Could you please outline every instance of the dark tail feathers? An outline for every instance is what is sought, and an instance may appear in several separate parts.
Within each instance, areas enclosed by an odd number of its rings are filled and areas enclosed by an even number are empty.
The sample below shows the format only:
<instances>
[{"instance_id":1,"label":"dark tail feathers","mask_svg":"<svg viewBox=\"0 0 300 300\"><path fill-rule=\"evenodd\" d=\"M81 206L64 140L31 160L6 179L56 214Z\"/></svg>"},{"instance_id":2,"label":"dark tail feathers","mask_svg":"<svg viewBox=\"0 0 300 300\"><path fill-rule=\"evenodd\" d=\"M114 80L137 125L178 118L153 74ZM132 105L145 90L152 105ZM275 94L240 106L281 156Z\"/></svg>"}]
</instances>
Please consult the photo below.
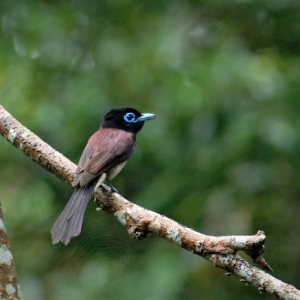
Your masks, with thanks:
<instances>
[{"instance_id":1,"label":"dark tail feathers","mask_svg":"<svg viewBox=\"0 0 300 300\"><path fill-rule=\"evenodd\" d=\"M83 217L88 203L90 199L97 181L94 180L90 183L86 185L81 187L77 186L74 191L66 206L54 224L51 230L52 239L52 243L55 244L61 241L66 245L69 243L71 238L80 234L82 225Z\"/></svg>"}]
</instances>

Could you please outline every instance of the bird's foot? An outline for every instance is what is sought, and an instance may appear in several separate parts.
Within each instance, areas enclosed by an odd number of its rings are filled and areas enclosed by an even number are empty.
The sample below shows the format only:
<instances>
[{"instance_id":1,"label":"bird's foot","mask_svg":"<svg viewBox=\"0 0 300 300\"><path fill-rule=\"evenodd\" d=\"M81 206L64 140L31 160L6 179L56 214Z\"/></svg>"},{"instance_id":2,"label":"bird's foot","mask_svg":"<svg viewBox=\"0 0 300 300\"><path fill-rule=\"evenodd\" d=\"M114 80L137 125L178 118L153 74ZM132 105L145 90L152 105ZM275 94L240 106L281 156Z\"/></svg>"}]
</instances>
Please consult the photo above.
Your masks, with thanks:
<instances>
[{"instance_id":1,"label":"bird's foot","mask_svg":"<svg viewBox=\"0 0 300 300\"><path fill-rule=\"evenodd\" d=\"M117 189L114 187L110 181L108 181L109 187L110 185L110 189L107 194L108 195L110 195L112 193L119 193Z\"/></svg>"}]
</instances>

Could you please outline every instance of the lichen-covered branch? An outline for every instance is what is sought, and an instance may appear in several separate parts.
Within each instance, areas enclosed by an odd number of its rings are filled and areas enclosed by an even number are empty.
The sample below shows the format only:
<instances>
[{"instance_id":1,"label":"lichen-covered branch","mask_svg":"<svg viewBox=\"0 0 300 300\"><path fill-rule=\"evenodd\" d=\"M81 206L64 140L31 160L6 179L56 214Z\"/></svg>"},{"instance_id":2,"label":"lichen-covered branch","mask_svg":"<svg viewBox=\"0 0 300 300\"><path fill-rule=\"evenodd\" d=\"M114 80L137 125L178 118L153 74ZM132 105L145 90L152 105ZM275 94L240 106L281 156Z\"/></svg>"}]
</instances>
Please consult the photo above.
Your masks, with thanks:
<instances>
[{"instance_id":1,"label":"lichen-covered branch","mask_svg":"<svg viewBox=\"0 0 300 300\"><path fill-rule=\"evenodd\" d=\"M110 194L108 197L106 188L102 188L103 191L95 193L94 198L99 206L99 210L104 210L115 216L127 229L129 233L133 238L140 239L144 238L150 233L158 235L194 253L204 257L208 254L234 254L238 251L244 251L263 268L267 270L272 271L271 267L265 262L261 255L264 251L264 245L266 237L263 231L258 231L256 235L252 236L227 236L217 237L204 235L180 224L166 217L141 207L125 199L118 194Z\"/></svg>"},{"instance_id":2,"label":"lichen-covered branch","mask_svg":"<svg viewBox=\"0 0 300 300\"><path fill-rule=\"evenodd\" d=\"M267 264L261 255L265 250L264 245L266 237L262 231L258 231L256 235L250 236L230 236L220 237L208 236L195 231L180 224L166 217L143 208L127 200L117 193L107 194L108 188L103 184L94 195L94 200L98 206L98 210L103 210L115 216L126 228L132 237L138 239L146 238L149 233L155 234L164 238L175 244L209 260L216 266L225 270L227 275L233 274L239 277L241 282L252 285L257 288L260 293L266 292L271 294L280 299L300 299L300 292L292 286L284 283L263 271L253 266L236 254L237 251L243 251L247 254L259 265L264 269L272 271L271 267ZM0 106L0 133L9 141L47 170L51 172L71 186L76 166L24 127Z\"/></svg>"},{"instance_id":3,"label":"lichen-covered branch","mask_svg":"<svg viewBox=\"0 0 300 300\"><path fill-rule=\"evenodd\" d=\"M14 262L12 254L10 250L10 245L4 221L1 203L0 204L0 293L1 299L6 300L10 299L21 300L22 296L18 282L18 280Z\"/></svg>"},{"instance_id":4,"label":"lichen-covered branch","mask_svg":"<svg viewBox=\"0 0 300 300\"><path fill-rule=\"evenodd\" d=\"M295 300L300 300L300 291L291 285L285 283L279 280L265 272L253 266L243 259L238 255L234 255L230 254L226 255L218 254L212 254L207 257L217 267L225 269L228 271L225 275L233 274L239 277L241 282L246 285L250 284L257 288L260 294L269 293L278 299Z\"/></svg>"}]
</instances>

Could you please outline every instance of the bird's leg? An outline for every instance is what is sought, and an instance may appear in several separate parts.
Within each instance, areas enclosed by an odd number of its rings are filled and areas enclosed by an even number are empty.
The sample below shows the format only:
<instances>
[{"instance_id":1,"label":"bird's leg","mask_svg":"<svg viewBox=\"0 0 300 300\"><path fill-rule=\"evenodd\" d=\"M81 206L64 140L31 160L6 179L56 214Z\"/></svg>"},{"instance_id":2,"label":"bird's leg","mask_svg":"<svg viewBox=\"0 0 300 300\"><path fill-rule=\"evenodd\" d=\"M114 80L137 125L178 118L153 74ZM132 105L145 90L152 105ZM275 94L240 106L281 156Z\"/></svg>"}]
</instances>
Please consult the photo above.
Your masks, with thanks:
<instances>
[{"instance_id":1,"label":"bird's leg","mask_svg":"<svg viewBox=\"0 0 300 300\"><path fill-rule=\"evenodd\" d=\"M112 184L108 179L107 181L110 187L110 189L107 194L109 195L110 194L115 192L116 193L120 193L118 191Z\"/></svg>"},{"instance_id":2,"label":"bird's leg","mask_svg":"<svg viewBox=\"0 0 300 300\"><path fill-rule=\"evenodd\" d=\"M94 189L95 192L99 187L105 180L107 176L107 173L103 173L100 177Z\"/></svg>"}]
</instances>

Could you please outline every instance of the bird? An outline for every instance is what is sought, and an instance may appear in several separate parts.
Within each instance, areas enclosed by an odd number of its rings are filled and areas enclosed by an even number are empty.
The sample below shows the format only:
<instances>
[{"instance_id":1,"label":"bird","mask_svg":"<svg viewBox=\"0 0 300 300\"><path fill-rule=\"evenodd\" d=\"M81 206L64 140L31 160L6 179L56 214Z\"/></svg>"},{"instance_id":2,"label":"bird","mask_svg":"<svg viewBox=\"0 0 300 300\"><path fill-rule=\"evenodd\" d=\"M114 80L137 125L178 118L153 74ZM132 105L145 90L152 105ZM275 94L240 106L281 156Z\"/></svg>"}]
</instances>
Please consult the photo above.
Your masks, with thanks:
<instances>
[{"instance_id":1,"label":"bird","mask_svg":"<svg viewBox=\"0 0 300 300\"><path fill-rule=\"evenodd\" d=\"M126 107L112 109L104 115L103 120L98 131L91 136L80 158L73 183L74 191L64 209L52 227L51 231L52 243L55 244L61 241L66 245L70 242L71 238L79 235L81 231L84 214L88 203L94 191L106 180L110 186L109 193L117 192L110 181L122 170L126 163L133 154L136 147L136 134L140 131L147 120L155 119L156 115L151 113L141 113L134 108Z\"/></svg>"}]
</instances>

